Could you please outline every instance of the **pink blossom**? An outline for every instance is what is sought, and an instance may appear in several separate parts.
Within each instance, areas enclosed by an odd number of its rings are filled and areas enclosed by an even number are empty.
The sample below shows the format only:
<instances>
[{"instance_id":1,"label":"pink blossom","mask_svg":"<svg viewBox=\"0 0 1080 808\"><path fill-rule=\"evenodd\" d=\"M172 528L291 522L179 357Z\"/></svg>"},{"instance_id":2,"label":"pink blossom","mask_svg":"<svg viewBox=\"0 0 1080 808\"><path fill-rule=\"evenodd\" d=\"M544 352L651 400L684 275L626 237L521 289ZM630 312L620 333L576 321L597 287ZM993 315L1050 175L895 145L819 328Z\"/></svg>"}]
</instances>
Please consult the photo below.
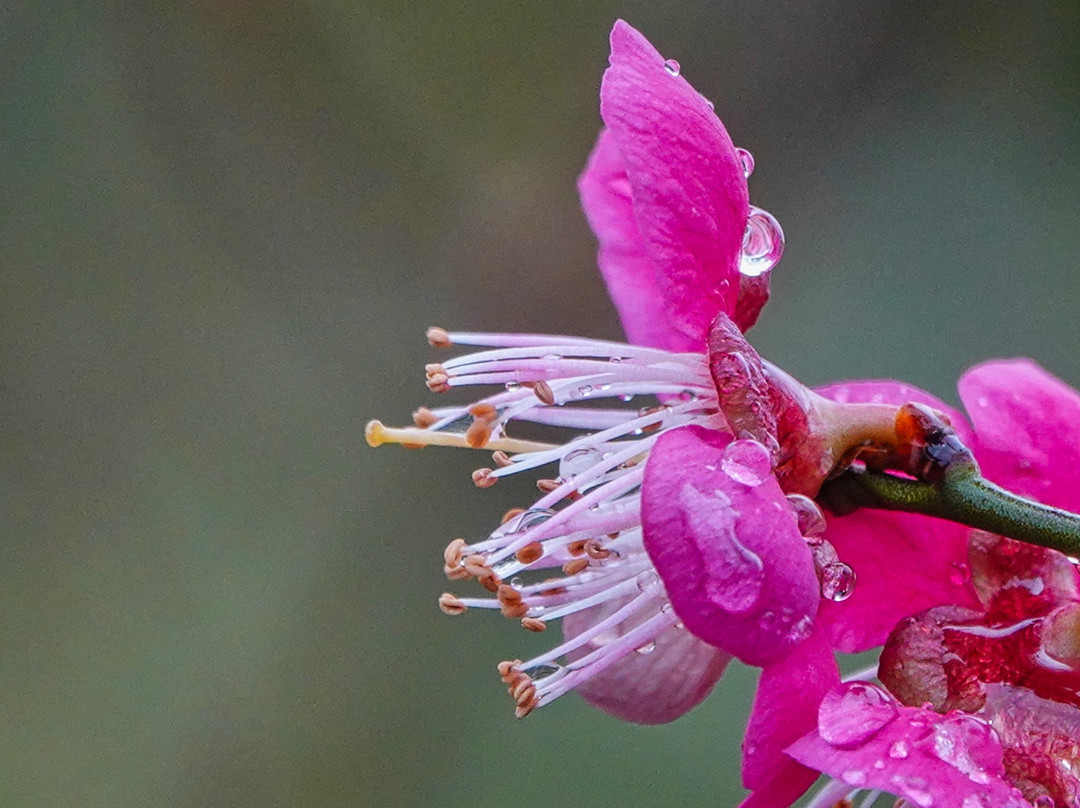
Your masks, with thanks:
<instances>
[{"instance_id":1,"label":"pink blossom","mask_svg":"<svg viewBox=\"0 0 1080 808\"><path fill-rule=\"evenodd\" d=\"M918 805L951 806L1010 805L1077 806L1080 800L1080 581L1075 564L1057 552L918 516L903 516L913 522L902 533L915 538L914 554L932 568L966 550L955 599L940 603L950 592L906 567L899 588L881 591L896 615L910 609L893 627L882 654L879 675L889 693L859 682L837 687L822 701L815 730L786 749L792 759L838 779L824 789L814 804L829 804L858 790L878 789L901 796ZM1077 508L1080 469L1074 461L1077 431L1080 427L1080 395L1027 359L986 363L970 370L960 381L960 393L976 431L967 435L985 474L1004 486L1057 506ZM793 764L774 759L750 803L765 806L788 806L809 782L777 794L778 786L789 782ZM837 536L838 528L853 517L831 520L829 536L851 557L860 557L848 542L870 544L870 522L849 524L850 536ZM834 387L831 395L911 398L911 392L887 383ZM747 742L777 743L789 731L783 721L752 723ZM848 621L867 643L893 615L879 611L864 626ZM937 606L913 608L926 594L919 590L929 585ZM905 562L892 544L894 565ZM773 692L777 704L787 698L783 692ZM824 604L821 623L830 629Z\"/></svg>"}]
</instances>

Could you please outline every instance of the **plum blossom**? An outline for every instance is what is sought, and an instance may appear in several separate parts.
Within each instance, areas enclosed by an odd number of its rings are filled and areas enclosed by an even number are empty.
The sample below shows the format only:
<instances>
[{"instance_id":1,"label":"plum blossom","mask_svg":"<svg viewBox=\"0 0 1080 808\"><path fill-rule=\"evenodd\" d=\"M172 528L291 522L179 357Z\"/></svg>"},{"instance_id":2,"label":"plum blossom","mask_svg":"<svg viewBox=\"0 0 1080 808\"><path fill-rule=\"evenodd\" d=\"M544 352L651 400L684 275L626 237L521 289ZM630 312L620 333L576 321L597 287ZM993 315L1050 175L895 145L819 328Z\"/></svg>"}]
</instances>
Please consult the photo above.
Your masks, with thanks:
<instances>
[{"instance_id":1,"label":"plum blossom","mask_svg":"<svg viewBox=\"0 0 1080 808\"><path fill-rule=\"evenodd\" d=\"M791 759L836 778L817 795L813 805L830 805L861 790L881 790L922 806L969 808L995 805L1048 807L1080 805L1080 583L1075 561L1051 550L960 527L968 555L961 573L975 598L915 610L911 599L903 606L912 612L897 622L884 644L878 674L884 689L860 681L834 685L817 710L815 729L785 748ZM986 475L998 483L1052 505L1075 510L1080 504L1080 481L1075 460L1080 414L1080 395L1028 360L988 362L969 371L960 381L960 396L970 414L974 432L968 438ZM915 536L937 535L936 542L956 544L955 524L908 514L903 518L925 523ZM799 794L787 792L776 799L765 789L750 798L760 806L787 806ZM774 767L762 777L766 785L783 780L784 764L774 760ZM764 729L767 740L785 729L778 726ZM830 529L849 517L833 520Z\"/></svg>"},{"instance_id":2,"label":"plum blossom","mask_svg":"<svg viewBox=\"0 0 1080 808\"><path fill-rule=\"evenodd\" d=\"M797 751L820 723L822 703L840 681L833 651L860 651L881 645L899 620L935 607L979 608L967 556L967 528L906 514L858 512L828 520L813 500L827 477L855 461L912 474L911 447L896 418L903 406L930 406L966 441L973 433L964 416L923 392L894 382L848 382L813 392L759 356L745 337L768 298L770 275L782 252L783 235L773 217L749 204L747 182L754 161L735 145L707 101L636 31L621 21L612 30L610 65L601 84L602 131L579 183L583 209L599 241L598 264L630 343L537 334L490 334L429 329L428 339L435 347L471 346L483 349L426 366L427 386L435 394L477 384L497 389L470 404L417 410L414 429L368 424L368 443L461 446L492 451L492 465L473 472L474 483L485 489L507 476L551 467L551 474L536 481L542 496L528 507L511 510L491 534L478 540L454 539L444 551L444 570L451 581L479 583L486 592L474 597L444 592L438 603L446 614L493 608L536 633L561 620L563 640L531 660L509 659L497 666L521 717L573 689L602 710L641 724L674 720L705 698L733 657L763 669L744 745L743 780L753 792L746 805L789 805L831 761ZM987 428L987 447L1012 445L1004 431ZM991 748L972 752L996 777ZM986 421L965 397L977 427ZM1032 436L1030 449L1050 451Z\"/></svg>"}]
</instances>

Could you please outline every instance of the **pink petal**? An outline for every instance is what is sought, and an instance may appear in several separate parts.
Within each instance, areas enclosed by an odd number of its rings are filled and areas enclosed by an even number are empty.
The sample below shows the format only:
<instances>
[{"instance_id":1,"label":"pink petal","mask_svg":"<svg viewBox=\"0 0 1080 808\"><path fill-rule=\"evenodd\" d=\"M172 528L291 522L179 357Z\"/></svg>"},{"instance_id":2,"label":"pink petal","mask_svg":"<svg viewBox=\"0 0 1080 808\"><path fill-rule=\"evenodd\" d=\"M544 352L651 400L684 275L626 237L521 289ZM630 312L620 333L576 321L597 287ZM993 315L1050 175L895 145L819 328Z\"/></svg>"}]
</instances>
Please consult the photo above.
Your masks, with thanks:
<instances>
[{"instance_id":1,"label":"pink petal","mask_svg":"<svg viewBox=\"0 0 1080 808\"><path fill-rule=\"evenodd\" d=\"M600 134L578 183L582 205L590 226L599 241L598 264L629 341L636 344L665 348L677 347L678 335L671 330L669 318L662 313L662 293L656 268L647 252L635 218L630 184L621 155L609 130L604 129Z\"/></svg>"},{"instance_id":2,"label":"pink petal","mask_svg":"<svg viewBox=\"0 0 1080 808\"><path fill-rule=\"evenodd\" d=\"M749 211L748 192L743 170L730 137L708 104L683 78L669 74L662 57L642 35L621 20L612 28L610 67L605 73L601 91L601 114L620 156L632 196L634 218L651 267L640 259L622 202L614 222L595 206L610 200L614 192L582 194L588 217L607 225L596 230L601 240L601 269L629 335L642 334L651 345L677 351L702 351L707 327L718 312L734 313L739 291L739 258ZM607 153L590 162L590 169L604 170L596 178L616 176L607 164ZM661 333L649 320L661 322L666 330ZM652 288L660 293L649 298L644 292ZM591 187L595 181L590 177L582 184ZM615 239L608 251L607 239Z\"/></svg>"},{"instance_id":3,"label":"pink petal","mask_svg":"<svg viewBox=\"0 0 1080 808\"><path fill-rule=\"evenodd\" d=\"M631 653L575 689L591 704L623 720L644 724L657 724L669 722L683 715L702 701L720 678L731 656L703 642L684 629L672 626L656 636L655 645L648 654ZM614 601L570 615L563 620L563 630L567 639L579 633L624 605L625 601ZM639 620L629 621L619 626L620 635L630 630L651 615L646 611ZM587 646L578 653L583 655L593 649Z\"/></svg>"},{"instance_id":4,"label":"pink petal","mask_svg":"<svg viewBox=\"0 0 1080 808\"><path fill-rule=\"evenodd\" d=\"M1030 808L1017 789L1005 780L1002 745L988 724L964 713L937 714L931 710L903 706L883 690L862 682L852 682L833 691L823 700L819 712L817 729L788 747L788 754L802 763L860 789L878 789L904 798L914 805L927 808Z\"/></svg>"},{"instance_id":5,"label":"pink petal","mask_svg":"<svg viewBox=\"0 0 1080 808\"><path fill-rule=\"evenodd\" d=\"M976 456L986 477L1010 490L1068 510L1080 510L1080 394L1029 359L989 362L972 368L960 379L959 386L960 396L971 417L977 432Z\"/></svg>"},{"instance_id":6,"label":"pink petal","mask_svg":"<svg viewBox=\"0 0 1080 808\"><path fill-rule=\"evenodd\" d=\"M843 517L829 516L826 536L843 560L856 572L857 582L853 596L841 603L823 602L819 619L837 649L851 654L881 645L901 618L947 603L976 608L979 604L970 581L967 544L968 528L929 517L867 509ZM832 385L816 391L835 401L901 404L911 402L926 404L945 413L963 441L971 446L971 429L962 415L922 390L893 381L860 381Z\"/></svg>"},{"instance_id":7,"label":"pink petal","mask_svg":"<svg viewBox=\"0 0 1080 808\"><path fill-rule=\"evenodd\" d=\"M750 664L763 665L780 659L810 635L820 596L810 550L798 532L796 518L772 473L768 451L753 441L734 441L727 434L691 425L665 433L650 452L642 492L642 517L645 546L663 582L676 613L693 634Z\"/></svg>"},{"instance_id":8,"label":"pink petal","mask_svg":"<svg viewBox=\"0 0 1080 808\"><path fill-rule=\"evenodd\" d=\"M839 683L839 672L830 647L823 633L818 630L781 662L764 668L759 683L743 746L742 776L744 785L755 792L752 804L789 806L814 782L818 773L796 762L784 752L789 745L816 727L819 706L823 697Z\"/></svg>"}]
</instances>

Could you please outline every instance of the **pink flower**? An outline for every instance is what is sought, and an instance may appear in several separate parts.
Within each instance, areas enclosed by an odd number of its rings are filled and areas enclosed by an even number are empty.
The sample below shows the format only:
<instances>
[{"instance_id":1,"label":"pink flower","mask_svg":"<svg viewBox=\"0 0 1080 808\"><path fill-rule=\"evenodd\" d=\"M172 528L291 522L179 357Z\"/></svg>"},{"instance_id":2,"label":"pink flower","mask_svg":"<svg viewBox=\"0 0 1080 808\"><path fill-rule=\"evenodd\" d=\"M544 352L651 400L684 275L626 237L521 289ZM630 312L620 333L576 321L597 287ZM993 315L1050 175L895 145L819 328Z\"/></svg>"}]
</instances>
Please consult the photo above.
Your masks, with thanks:
<instances>
[{"instance_id":1,"label":"pink flower","mask_svg":"<svg viewBox=\"0 0 1080 808\"><path fill-rule=\"evenodd\" d=\"M878 789L904 797L916 805L970 808L993 805L1080 806L1080 583L1075 564L1056 552L923 517L893 515L902 522L899 534L913 539L909 552L923 565L943 573L942 561L966 554L954 577L965 582L958 598L940 602L949 593L905 567L898 587L872 590L886 580L875 575L868 587L883 602L863 627L848 621L859 642L874 642L879 626L899 615L882 652L879 675L888 692L857 682L834 688L817 710L816 729L786 748L793 760L838 779L821 792L813 805L831 804L860 790ZM1080 422L1080 395L1028 360L986 363L969 371L960 382L960 395L971 416L975 434L967 437L987 478L1048 504L1075 510L1080 506L1080 466L1076 465ZM792 766L774 758L772 768L762 773L762 789L750 799L758 806L788 806L802 790L776 793ZM860 515L831 520L829 536L848 557L860 558L856 543L871 545ZM886 398L909 397L910 392L882 382L872 387L843 388L845 396L872 389ZM757 734L775 745L791 733L780 719L760 726ZM767 694L771 704L782 704L786 695L779 688ZM928 593L939 605L916 608ZM892 545L894 563L904 563Z\"/></svg>"},{"instance_id":2,"label":"pink flower","mask_svg":"<svg viewBox=\"0 0 1080 808\"><path fill-rule=\"evenodd\" d=\"M507 660L499 669L522 715L572 689L611 713L639 722L670 721L706 696L732 655L758 666L780 661L811 637L821 597L815 557L828 569L827 592L837 599L850 593L850 569L828 552L816 554L802 537L821 531L822 515L809 498L834 463L826 439L829 404L762 361L742 337L768 296L769 274L782 249L782 234L770 215L749 207L746 182L752 158L736 149L708 103L633 29L619 21L611 34L611 64L600 91L604 130L580 182L584 209L600 239L600 266L634 345L566 337L428 332L433 345L484 345L488 350L428 366L428 386L437 392L468 384L497 384L506 388L469 406L418 411L416 430L390 430L373 421L368 442L463 445L494 449L495 468L477 470L473 479L483 488L508 475L558 463L558 473L537 483L545 494L529 508L508 514L502 526L483 541L454 540L444 555L450 579L478 579L491 597L442 596L444 612L494 607L536 632L562 617L565 641L529 661ZM581 434L560 445L509 438L510 421L569 428ZM593 404L645 396L653 402L646 408ZM534 581L527 575L545 571L556 576Z\"/></svg>"}]
</instances>

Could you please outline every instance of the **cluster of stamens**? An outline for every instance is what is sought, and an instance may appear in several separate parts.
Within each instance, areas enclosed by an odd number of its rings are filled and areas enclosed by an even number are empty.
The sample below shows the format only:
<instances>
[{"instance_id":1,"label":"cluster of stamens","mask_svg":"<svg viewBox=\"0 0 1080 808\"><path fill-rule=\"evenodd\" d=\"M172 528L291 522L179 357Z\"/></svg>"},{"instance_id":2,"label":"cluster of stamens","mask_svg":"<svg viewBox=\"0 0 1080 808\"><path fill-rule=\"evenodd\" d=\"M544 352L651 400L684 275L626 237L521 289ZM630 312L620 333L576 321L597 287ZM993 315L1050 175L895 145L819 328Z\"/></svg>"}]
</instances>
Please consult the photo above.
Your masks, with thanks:
<instances>
[{"instance_id":1,"label":"cluster of stamens","mask_svg":"<svg viewBox=\"0 0 1080 808\"><path fill-rule=\"evenodd\" d=\"M477 543L455 538L444 550L444 571L451 581L479 581L487 597L463 597L447 592L438 599L441 610L454 616L472 608L496 609L532 632L544 631L552 620L587 613L593 620L575 621L582 628L555 648L531 660L501 662L499 672L514 699L519 718L637 650L646 654L657 633L678 623L641 541L640 489L649 450L663 432L692 422L722 429L725 425L704 357L594 340L534 335L454 334L432 328L427 335L433 346L480 345L491 349L426 366L428 388L439 393L464 385L497 385L503 389L469 405L417 410L413 429L390 429L374 421L368 428L369 443L395 442L411 446L450 445L493 450L492 465L473 472L475 485L485 489L511 474L556 464L558 473L538 480L541 497L527 509L511 509L495 531ZM510 437L506 427L514 420L574 431L565 443L546 443ZM628 403L645 396L647 407Z\"/></svg>"}]
</instances>

